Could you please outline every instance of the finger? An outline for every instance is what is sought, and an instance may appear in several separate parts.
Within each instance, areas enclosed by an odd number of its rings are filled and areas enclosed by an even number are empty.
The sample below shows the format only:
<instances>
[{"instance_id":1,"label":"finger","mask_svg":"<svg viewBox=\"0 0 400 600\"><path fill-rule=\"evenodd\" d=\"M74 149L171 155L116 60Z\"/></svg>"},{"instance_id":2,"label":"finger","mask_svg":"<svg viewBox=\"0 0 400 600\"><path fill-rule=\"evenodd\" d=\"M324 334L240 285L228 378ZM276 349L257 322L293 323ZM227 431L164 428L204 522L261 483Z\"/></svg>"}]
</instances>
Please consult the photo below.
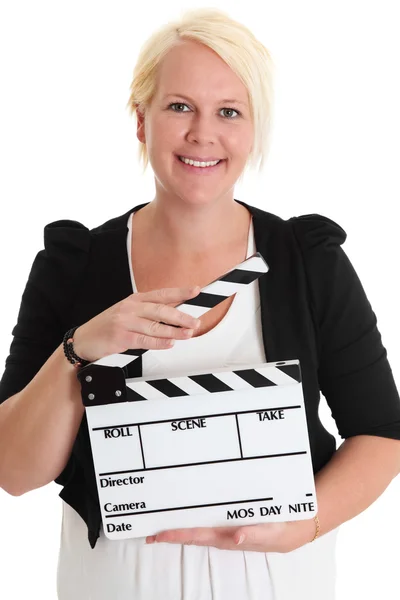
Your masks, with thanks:
<instances>
[{"instance_id":1,"label":"finger","mask_svg":"<svg viewBox=\"0 0 400 600\"><path fill-rule=\"evenodd\" d=\"M150 350L167 349L173 347L175 340L173 339L157 337L148 336L144 334L139 333L134 333L125 337L126 342L125 344L127 348L139 348L145 350Z\"/></svg>"},{"instance_id":2,"label":"finger","mask_svg":"<svg viewBox=\"0 0 400 600\"><path fill-rule=\"evenodd\" d=\"M148 302L143 302L136 306L135 307L135 314L146 319L166 325L170 326L169 332L170 332L177 327L181 327L194 329L200 323L199 319L183 312L178 309L167 305Z\"/></svg>"},{"instance_id":3,"label":"finger","mask_svg":"<svg viewBox=\"0 0 400 600\"><path fill-rule=\"evenodd\" d=\"M142 302L149 302L166 304L170 304L174 303L178 304L195 297L200 293L200 286L191 286L193 287L169 288L162 288L145 292L140 292L132 295L133 298Z\"/></svg>"},{"instance_id":4,"label":"finger","mask_svg":"<svg viewBox=\"0 0 400 600\"><path fill-rule=\"evenodd\" d=\"M221 548L229 548L233 547L234 532L237 528L190 528L175 530L170 530L162 532L156 535L155 542L176 543L190 545L215 546Z\"/></svg>"},{"instance_id":5,"label":"finger","mask_svg":"<svg viewBox=\"0 0 400 600\"><path fill-rule=\"evenodd\" d=\"M209 543L212 538L213 540L212 528L184 528L186 529L170 530L162 532L156 535L156 542L176 543L183 544L198 544L201 542Z\"/></svg>"},{"instance_id":6,"label":"finger","mask_svg":"<svg viewBox=\"0 0 400 600\"><path fill-rule=\"evenodd\" d=\"M147 536L146 539L146 544L150 544L155 542L156 538L156 536L154 535L150 535L152 536Z\"/></svg>"},{"instance_id":7,"label":"finger","mask_svg":"<svg viewBox=\"0 0 400 600\"><path fill-rule=\"evenodd\" d=\"M127 323L126 328L128 331L138 335L144 335L155 338L176 339L187 339L193 336L195 328L177 327L171 326L166 324L144 318L134 317L131 321Z\"/></svg>"}]
</instances>

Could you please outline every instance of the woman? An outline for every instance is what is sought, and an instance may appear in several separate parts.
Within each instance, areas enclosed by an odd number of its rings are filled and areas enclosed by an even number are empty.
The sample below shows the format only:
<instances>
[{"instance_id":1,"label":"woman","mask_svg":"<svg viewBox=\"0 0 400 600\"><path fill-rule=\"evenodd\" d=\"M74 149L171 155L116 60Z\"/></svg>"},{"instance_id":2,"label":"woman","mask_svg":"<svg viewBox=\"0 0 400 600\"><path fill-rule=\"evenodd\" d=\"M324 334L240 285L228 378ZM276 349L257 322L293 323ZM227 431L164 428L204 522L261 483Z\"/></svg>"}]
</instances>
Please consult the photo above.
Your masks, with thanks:
<instances>
[{"instance_id":1,"label":"woman","mask_svg":"<svg viewBox=\"0 0 400 600\"><path fill-rule=\"evenodd\" d=\"M335 570L334 557L337 528L369 506L400 471L400 400L373 313L357 275L341 247L347 236L341 227L322 215L295 216L288 221L234 199L233 188L248 164L265 159L271 111L271 65L267 51L246 28L217 11L203 10L186 13L179 23L170 23L150 38L139 57L128 103L137 116L137 132L145 167L149 159L155 175L156 197L90 231L77 221L58 221L45 227L45 249L37 255L26 286L0 391L0 486L15 496L54 481L62 485L63 523L58 576L58 597L62 600L80 599L191 600L278 600L334 598ZM319 512L318 519L227 528L204 528L162 532L152 537L110 542L102 529L87 426L75 367L63 351L63 340L73 335L73 350L79 359L91 361L132 348L153 349L138 361L138 375L164 376L173 370L183 374L200 369L299 358L302 369L304 393ZM198 294L198 290L257 251L261 252L270 267L269 274L248 287L245 294L229 298L197 320L174 307ZM344 442L335 453L335 441L318 420L319 391L323 391Z\"/></svg>"}]
</instances>

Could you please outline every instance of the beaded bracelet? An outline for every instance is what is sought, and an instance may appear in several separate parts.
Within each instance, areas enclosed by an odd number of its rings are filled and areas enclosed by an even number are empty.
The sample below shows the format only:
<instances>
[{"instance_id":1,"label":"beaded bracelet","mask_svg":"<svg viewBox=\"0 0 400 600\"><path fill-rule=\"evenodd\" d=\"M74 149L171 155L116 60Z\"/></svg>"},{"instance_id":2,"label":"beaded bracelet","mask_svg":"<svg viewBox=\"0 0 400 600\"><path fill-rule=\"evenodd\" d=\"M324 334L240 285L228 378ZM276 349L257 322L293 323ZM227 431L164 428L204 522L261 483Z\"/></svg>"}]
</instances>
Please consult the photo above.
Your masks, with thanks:
<instances>
[{"instance_id":1,"label":"beaded bracelet","mask_svg":"<svg viewBox=\"0 0 400 600\"><path fill-rule=\"evenodd\" d=\"M65 333L63 340L63 345L64 353L68 361L76 368L79 368L87 365L91 362L81 358L74 352L73 344L74 340L73 341L73 336L78 326L76 326Z\"/></svg>"}]
</instances>

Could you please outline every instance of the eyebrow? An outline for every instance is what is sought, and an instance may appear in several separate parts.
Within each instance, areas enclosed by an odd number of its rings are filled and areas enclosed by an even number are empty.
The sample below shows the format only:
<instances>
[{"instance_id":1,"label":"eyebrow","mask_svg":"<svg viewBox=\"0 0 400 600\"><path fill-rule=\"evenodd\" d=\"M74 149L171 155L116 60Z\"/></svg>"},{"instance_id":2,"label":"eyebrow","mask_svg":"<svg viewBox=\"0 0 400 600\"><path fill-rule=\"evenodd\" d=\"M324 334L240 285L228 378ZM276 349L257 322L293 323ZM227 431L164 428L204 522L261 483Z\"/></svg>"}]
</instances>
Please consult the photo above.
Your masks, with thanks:
<instances>
[{"instance_id":1,"label":"eyebrow","mask_svg":"<svg viewBox=\"0 0 400 600\"><path fill-rule=\"evenodd\" d=\"M182 94L176 93L172 93L164 96L164 98L172 97L178 97L183 98L191 102L195 101L190 98ZM243 106L247 106L247 103L234 99L222 99L221 101L220 99L220 103L231 103L242 104Z\"/></svg>"}]
</instances>

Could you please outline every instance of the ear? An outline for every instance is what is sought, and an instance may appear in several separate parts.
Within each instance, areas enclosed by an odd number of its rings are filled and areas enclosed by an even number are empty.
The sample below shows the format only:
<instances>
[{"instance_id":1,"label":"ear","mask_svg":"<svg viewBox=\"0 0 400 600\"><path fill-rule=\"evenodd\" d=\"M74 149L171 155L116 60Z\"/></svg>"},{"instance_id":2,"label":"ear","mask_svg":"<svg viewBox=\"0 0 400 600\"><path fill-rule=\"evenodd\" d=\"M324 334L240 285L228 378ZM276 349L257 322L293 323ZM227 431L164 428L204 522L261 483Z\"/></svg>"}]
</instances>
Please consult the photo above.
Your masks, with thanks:
<instances>
[{"instance_id":1,"label":"ear","mask_svg":"<svg viewBox=\"0 0 400 600\"><path fill-rule=\"evenodd\" d=\"M145 117L144 112L138 109L139 105L137 103L136 105L137 127L137 136L138 140L142 143L146 143L145 134L145 123L144 125Z\"/></svg>"}]
</instances>

